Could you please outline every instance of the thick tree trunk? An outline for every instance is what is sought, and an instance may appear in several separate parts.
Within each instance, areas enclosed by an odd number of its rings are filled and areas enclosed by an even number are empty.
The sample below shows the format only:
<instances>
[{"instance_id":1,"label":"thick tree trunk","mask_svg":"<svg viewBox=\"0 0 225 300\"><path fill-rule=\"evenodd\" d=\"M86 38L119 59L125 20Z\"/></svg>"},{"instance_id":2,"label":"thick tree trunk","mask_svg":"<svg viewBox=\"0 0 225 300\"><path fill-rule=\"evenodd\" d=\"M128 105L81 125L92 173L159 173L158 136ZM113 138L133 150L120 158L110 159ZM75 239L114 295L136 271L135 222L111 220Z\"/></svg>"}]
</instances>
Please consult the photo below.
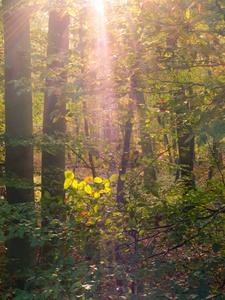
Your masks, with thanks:
<instances>
[{"instance_id":1,"label":"thick tree trunk","mask_svg":"<svg viewBox=\"0 0 225 300\"><path fill-rule=\"evenodd\" d=\"M2 0L4 15L4 32L5 54L5 112L6 134L6 175L10 183L7 187L7 199L10 204L26 203L34 201L33 182L33 149L31 145L32 133L32 106L31 83L31 68L30 37L29 10L20 1L12 0ZM26 237L22 239L17 238L9 240L7 244L10 267L10 272L17 274L20 278L20 273L25 268L35 264L35 250L30 246ZM22 287L24 283L22 279L18 279L17 286ZM13 181L17 179L17 186L12 186Z\"/></svg>"},{"instance_id":2,"label":"thick tree trunk","mask_svg":"<svg viewBox=\"0 0 225 300\"><path fill-rule=\"evenodd\" d=\"M47 137L47 141L53 140L53 145L48 145L47 149L44 149L42 155L42 177L43 197L46 190L51 194L52 198L58 196L64 197L63 185L64 181L65 157L65 149L62 140L66 130L65 116L66 112L66 106L65 99L63 99L63 86L66 84L67 76L65 69L65 62L69 44L69 25L70 19L69 15L63 11L53 10L49 14L48 52L48 57L52 57L52 63L47 66L51 71L51 75L46 80L46 89L44 105L43 132ZM58 115L57 120L53 118L54 114Z\"/></svg>"},{"instance_id":3,"label":"thick tree trunk","mask_svg":"<svg viewBox=\"0 0 225 300\"><path fill-rule=\"evenodd\" d=\"M54 204L58 202L59 196L63 200L65 195L63 187L64 183L65 159L65 147L63 141L66 129L65 117L66 111L66 105L64 95L64 90L67 79L67 74L65 70L65 63L69 46L69 28L70 18L69 14L59 10L52 10L49 14L48 50L48 56L51 63L47 66L51 71L50 75L46 80L46 89L44 103L43 130L44 136L49 144L42 152L42 205L43 209L42 211L43 217L42 226L46 227L49 223L47 214L49 213L51 218L57 218L61 215L64 216L64 212L58 209L57 205ZM42 249L42 256L48 263L52 261L55 256L54 252L56 248L54 240L52 240L45 244ZM45 197L45 192L48 192L53 198ZM53 115L57 115L57 119L54 119Z\"/></svg>"}]
</instances>

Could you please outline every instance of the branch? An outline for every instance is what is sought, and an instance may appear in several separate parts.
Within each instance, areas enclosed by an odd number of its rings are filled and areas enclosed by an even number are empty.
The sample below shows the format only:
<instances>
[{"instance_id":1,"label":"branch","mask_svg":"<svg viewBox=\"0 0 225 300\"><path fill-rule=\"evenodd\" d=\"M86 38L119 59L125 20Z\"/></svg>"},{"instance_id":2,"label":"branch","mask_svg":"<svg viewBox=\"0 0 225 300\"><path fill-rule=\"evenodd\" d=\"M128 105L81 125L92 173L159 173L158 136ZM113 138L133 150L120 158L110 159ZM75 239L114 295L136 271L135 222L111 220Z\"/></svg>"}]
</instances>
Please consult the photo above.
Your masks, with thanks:
<instances>
[{"instance_id":1,"label":"branch","mask_svg":"<svg viewBox=\"0 0 225 300\"><path fill-rule=\"evenodd\" d=\"M134 183L136 179L142 172L146 170L153 165L156 160L161 156L167 152L177 144L177 142L173 143L173 145L169 146L166 150L157 155L153 161L139 172L134 180L133 179L127 187L128 188L130 188L133 183Z\"/></svg>"},{"instance_id":2,"label":"branch","mask_svg":"<svg viewBox=\"0 0 225 300\"><path fill-rule=\"evenodd\" d=\"M218 0L215 0L216 5L218 8L220 12L220 14L221 12L224 18L224 22L225 20L225 14L224 14L222 9L219 3L218 4Z\"/></svg>"},{"instance_id":3,"label":"branch","mask_svg":"<svg viewBox=\"0 0 225 300\"><path fill-rule=\"evenodd\" d=\"M85 160L81 157L83 156L81 156L77 153L70 147L67 145L67 146L77 157L83 161L87 168L88 167L90 170L91 168L91 166L87 164Z\"/></svg>"}]
</instances>

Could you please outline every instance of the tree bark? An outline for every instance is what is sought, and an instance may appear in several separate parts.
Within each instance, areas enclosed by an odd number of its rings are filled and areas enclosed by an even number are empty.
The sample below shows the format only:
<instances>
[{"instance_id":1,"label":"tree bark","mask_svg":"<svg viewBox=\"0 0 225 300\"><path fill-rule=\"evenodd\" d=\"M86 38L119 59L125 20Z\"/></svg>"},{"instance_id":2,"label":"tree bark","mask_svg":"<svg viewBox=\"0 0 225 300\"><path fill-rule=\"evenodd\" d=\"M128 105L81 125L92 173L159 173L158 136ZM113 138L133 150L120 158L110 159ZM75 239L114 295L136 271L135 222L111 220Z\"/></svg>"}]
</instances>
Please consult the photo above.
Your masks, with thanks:
<instances>
[{"instance_id":1,"label":"tree bark","mask_svg":"<svg viewBox=\"0 0 225 300\"><path fill-rule=\"evenodd\" d=\"M31 144L32 134L32 105L31 82L31 68L30 35L29 10L19 0L2 0L3 9L5 58L5 113L6 135L6 175L8 179L8 185L6 184L8 204L28 203L34 201L33 178L33 149ZM10 239L7 243L8 253L10 268L10 273L19 275L16 284L19 287L23 287L24 281L19 274L24 269L35 264L35 249L31 247L27 237L21 239L17 238ZM17 180L17 186L11 184Z\"/></svg>"},{"instance_id":2,"label":"tree bark","mask_svg":"<svg viewBox=\"0 0 225 300\"><path fill-rule=\"evenodd\" d=\"M63 89L67 80L67 74L65 70L65 65L66 57L69 45L69 26L70 18L69 14L63 11L53 10L49 14L48 52L47 54L49 58L52 58L52 62L47 66L51 71L51 75L46 80L46 88L44 104L43 129L43 132L49 142L49 138L53 140L53 145L49 145L49 148L44 149L42 153L42 179L43 197L46 190L50 193L52 197L60 196L64 198L63 184L64 182L65 158L65 148L62 140L64 137L66 129L65 117L66 111L66 106L65 99L63 99ZM57 117L54 121L53 117L56 112Z\"/></svg>"},{"instance_id":3,"label":"tree bark","mask_svg":"<svg viewBox=\"0 0 225 300\"><path fill-rule=\"evenodd\" d=\"M213 139L213 143L212 148L209 146L210 153L212 158L211 157L211 161L208 174L208 184L213 177L213 170L216 169L221 173L222 173L221 171L223 166L222 153L220 149L220 145L219 142L216 141L214 137Z\"/></svg>"},{"instance_id":4,"label":"tree bark","mask_svg":"<svg viewBox=\"0 0 225 300\"><path fill-rule=\"evenodd\" d=\"M129 100L128 109L128 119L125 125L124 134L124 139L123 152L121 162L119 169L119 174L117 186L117 203L119 206L124 203L124 194L123 192L125 181L123 177L126 173L126 171L129 159L130 143L133 124L132 120L133 116L133 102ZM130 97L131 99L135 100L136 87L135 82L135 75L131 76Z\"/></svg>"},{"instance_id":5,"label":"tree bark","mask_svg":"<svg viewBox=\"0 0 225 300\"><path fill-rule=\"evenodd\" d=\"M193 174L194 149L194 136L191 131L191 128L188 128L185 124L184 126L183 121L181 117L178 117L177 122L177 134L178 142L179 160L179 164L181 167L181 179L183 183L185 188L188 190L193 189L195 186L195 182Z\"/></svg>"},{"instance_id":6,"label":"tree bark","mask_svg":"<svg viewBox=\"0 0 225 300\"><path fill-rule=\"evenodd\" d=\"M66 112L66 104L64 95L64 91L67 79L67 73L65 70L65 66L69 44L69 28L70 18L69 14L61 10L53 10L49 12L48 47L47 54L51 63L47 65L50 71L50 75L46 79L46 89L44 103L43 132L48 144L46 148L42 152L42 216L43 214L42 226L46 228L49 224L48 213L51 218L57 218L61 215L64 219L64 212L59 209L56 204L61 197L62 201L65 197L64 188L65 154L65 145L63 140L66 130L65 116ZM47 263L52 262L55 256L54 252L56 251L55 241L52 239L42 247L42 256ZM47 191L51 197L45 197ZM53 118L55 114L56 119Z\"/></svg>"}]
</instances>

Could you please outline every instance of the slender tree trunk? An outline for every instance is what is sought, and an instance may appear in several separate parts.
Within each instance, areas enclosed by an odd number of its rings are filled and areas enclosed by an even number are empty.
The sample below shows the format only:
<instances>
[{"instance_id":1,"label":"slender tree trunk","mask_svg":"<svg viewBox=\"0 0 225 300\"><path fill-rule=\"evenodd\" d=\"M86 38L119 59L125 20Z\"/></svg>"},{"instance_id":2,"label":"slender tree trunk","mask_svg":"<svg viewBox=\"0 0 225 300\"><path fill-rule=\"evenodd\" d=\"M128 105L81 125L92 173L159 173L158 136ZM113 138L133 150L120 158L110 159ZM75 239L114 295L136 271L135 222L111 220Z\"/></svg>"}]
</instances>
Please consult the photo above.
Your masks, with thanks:
<instances>
[{"instance_id":1,"label":"slender tree trunk","mask_svg":"<svg viewBox=\"0 0 225 300\"><path fill-rule=\"evenodd\" d=\"M165 144L168 148L169 146L168 150L169 158L170 165L171 163L172 165L173 161L171 150L170 148L169 145L169 141L168 137L166 133L164 133L164 136ZM165 125L163 121L159 115L157 118L159 124L160 124L164 129Z\"/></svg>"},{"instance_id":2,"label":"slender tree trunk","mask_svg":"<svg viewBox=\"0 0 225 300\"><path fill-rule=\"evenodd\" d=\"M83 102L84 118L84 123L85 133L86 137L89 137L89 130L88 121L86 115L86 102ZM90 164L90 168L92 173L93 178L97 177L96 176L96 170L95 168L93 156L91 152L89 151L88 155Z\"/></svg>"},{"instance_id":3,"label":"slender tree trunk","mask_svg":"<svg viewBox=\"0 0 225 300\"><path fill-rule=\"evenodd\" d=\"M188 128L185 124L184 126L183 121L181 117L180 116L177 120L177 134L178 142L179 160L179 164L181 167L181 179L183 182L186 189L193 189L195 186L195 182L194 178L193 173L194 149L194 136L191 131L191 128Z\"/></svg>"},{"instance_id":4,"label":"slender tree trunk","mask_svg":"<svg viewBox=\"0 0 225 300\"><path fill-rule=\"evenodd\" d=\"M208 174L208 181L212 180L213 176L213 169L217 169L221 174L221 172L223 165L222 154L219 148L219 142L215 141L215 138L213 138L213 142L212 149L210 146L211 157L212 157L210 166Z\"/></svg>"},{"instance_id":5,"label":"slender tree trunk","mask_svg":"<svg viewBox=\"0 0 225 300\"><path fill-rule=\"evenodd\" d=\"M125 178L123 178L123 176L124 174L125 176L129 158L130 144L132 129L133 124L131 121L131 117L129 117L129 118L125 125L125 132L124 141L123 152L120 167L118 180L117 187L117 202L119 205L123 203L124 203L124 198L123 191L125 182ZM130 113L131 115L133 110L130 106L129 112L130 110Z\"/></svg>"},{"instance_id":6,"label":"slender tree trunk","mask_svg":"<svg viewBox=\"0 0 225 300\"><path fill-rule=\"evenodd\" d=\"M128 119L125 125L124 132L124 139L123 152L121 162L119 169L119 174L117 186L117 203L119 206L124 203L124 194L123 192L125 181L123 177L126 173L126 171L129 159L130 143L133 124L132 120L133 116L133 103L131 100L128 105ZM135 75L131 76L131 77L130 98L136 100L135 97L136 94Z\"/></svg>"},{"instance_id":7,"label":"slender tree trunk","mask_svg":"<svg viewBox=\"0 0 225 300\"><path fill-rule=\"evenodd\" d=\"M80 21L79 38L79 42L81 46L81 52L80 52L82 64L81 68L81 72L82 76L84 76L84 70L85 72L84 65L84 50L83 45L84 39L84 35L85 29L84 31L83 24L84 12L81 13ZM84 123L84 129L86 137L88 137L90 136L89 131L89 127L87 115L87 106L85 101L83 101L83 105ZM89 151L88 156L91 170L93 178L97 177L96 176L96 169L94 163L94 159L92 154L91 151ZM85 85L84 78L82 77L81 81L81 85L82 93L85 94Z\"/></svg>"},{"instance_id":8,"label":"slender tree trunk","mask_svg":"<svg viewBox=\"0 0 225 300\"><path fill-rule=\"evenodd\" d=\"M10 204L26 203L34 201L33 182L33 149L31 145L32 131L32 106L31 83L31 67L30 38L29 9L19 1L13 0L2 0L4 15L4 32L5 54L5 112L6 134L6 174L11 184L6 187L7 191L7 199ZM11 239L7 242L8 254L10 266L10 273L18 275L18 279L17 283L18 287L23 287L24 282L19 273L25 268L35 264L35 249L31 247L26 237L20 239L16 238ZM11 185L15 178L17 181L17 187Z\"/></svg>"},{"instance_id":9,"label":"slender tree trunk","mask_svg":"<svg viewBox=\"0 0 225 300\"><path fill-rule=\"evenodd\" d=\"M150 158L153 156L153 152L152 141L150 136L150 132L146 131L146 126L145 119L146 121L145 115L146 117L145 106L145 100L143 92L137 90L137 89L140 85L138 81L138 77L136 75L134 79L133 79L135 83L134 83L136 88L134 92L134 99L137 100L139 111L141 127L141 139L142 155L146 157ZM156 174L155 168L151 165L149 167L144 169L144 184L147 190L150 192L154 189L155 189L155 183L157 179Z\"/></svg>"}]
</instances>

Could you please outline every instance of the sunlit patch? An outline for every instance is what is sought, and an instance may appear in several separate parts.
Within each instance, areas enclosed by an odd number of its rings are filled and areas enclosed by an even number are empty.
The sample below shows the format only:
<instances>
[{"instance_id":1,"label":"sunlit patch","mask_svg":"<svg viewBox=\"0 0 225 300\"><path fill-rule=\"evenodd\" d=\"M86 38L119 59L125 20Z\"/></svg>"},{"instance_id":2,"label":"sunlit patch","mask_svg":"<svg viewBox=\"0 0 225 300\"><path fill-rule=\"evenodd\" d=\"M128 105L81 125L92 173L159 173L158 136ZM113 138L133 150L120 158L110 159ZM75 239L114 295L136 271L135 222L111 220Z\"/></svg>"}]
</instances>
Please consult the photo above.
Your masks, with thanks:
<instances>
[{"instance_id":1,"label":"sunlit patch","mask_svg":"<svg viewBox=\"0 0 225 300\"><path fill-rule=\"evenodd\" d=\"M104 4L103 0L94 0L94 6L97 11L102 12L104 9Z\"/></svg>"}]
</instances>

